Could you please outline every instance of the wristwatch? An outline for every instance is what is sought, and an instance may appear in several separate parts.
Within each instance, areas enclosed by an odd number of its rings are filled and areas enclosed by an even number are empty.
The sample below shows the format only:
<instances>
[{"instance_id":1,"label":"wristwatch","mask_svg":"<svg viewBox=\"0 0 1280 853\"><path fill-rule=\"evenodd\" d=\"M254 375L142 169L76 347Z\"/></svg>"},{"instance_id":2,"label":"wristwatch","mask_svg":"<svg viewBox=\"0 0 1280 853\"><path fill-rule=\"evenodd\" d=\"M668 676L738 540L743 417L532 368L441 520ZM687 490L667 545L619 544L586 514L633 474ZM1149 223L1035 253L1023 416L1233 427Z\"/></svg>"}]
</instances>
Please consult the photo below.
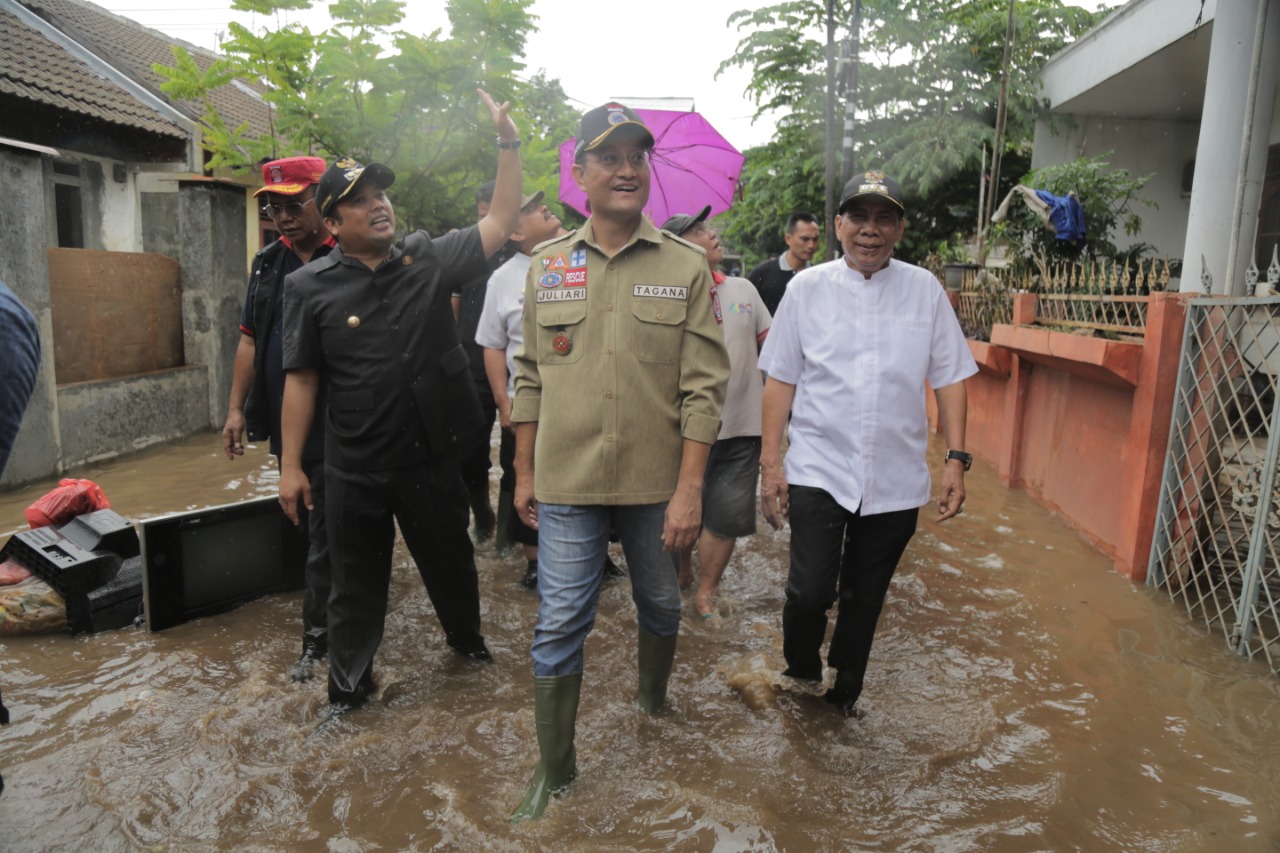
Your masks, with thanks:
<instances>
[{"instance_id":1,"label":"wristwatch","mask_svg":"<svg viewBox=\"0 0 1280 853\"><path fill-rule=\"evenodd\" d=\"M510 141L505 141L500 138L498 138L496 143L498 148L504 150L512 150L520 148L521 144L521 139L518 138Z\"/></svg>"},{"instance_id":2,"label":"wristwatch","mask_svg":"<svg viewBox=\"0 0 1280 853\"><path fill-rule=\"evenodd\" d=\"M945 455L944 464L954 459L961 461L965 472L969 471L973 458L972 454L964 451L949 449Z\"/></svg>"}]
</instances>

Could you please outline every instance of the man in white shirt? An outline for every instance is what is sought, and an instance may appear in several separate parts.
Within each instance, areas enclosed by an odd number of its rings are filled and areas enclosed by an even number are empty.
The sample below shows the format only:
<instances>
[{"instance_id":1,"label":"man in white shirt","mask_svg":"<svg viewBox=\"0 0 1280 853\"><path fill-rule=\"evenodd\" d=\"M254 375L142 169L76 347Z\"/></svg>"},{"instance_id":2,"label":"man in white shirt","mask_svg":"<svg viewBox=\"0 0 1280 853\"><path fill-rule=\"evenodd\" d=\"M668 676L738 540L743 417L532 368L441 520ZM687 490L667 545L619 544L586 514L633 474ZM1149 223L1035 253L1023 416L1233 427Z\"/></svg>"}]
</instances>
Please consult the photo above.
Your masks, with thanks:
<instances>
[{"instance_id":1,"label":"man in white shirt","mask_svg":"<svg viewBox=\"0 0 1280 853\"><path fill-rule=\"evenodd\" d=\"M926 382L934 389L940 426L948 444L936 519L942 522L959 512L965 497L963 476L972 459L965 448L966 395L963 380L978 371L941 283L929 272L891 257L905 230L905 204L897 182L873 170L850 180L843 189L836 226L845 257L796 274L780 307L760 356L760 368L767 373L762 416L761 496L765 518L778 530L785 515L791 522L791 560L783 616L785 675L815 682L824 677L820 654L829 610L839 597L840 604L827 661L838 673L825 698L847 716L855 716L878 618L894 571L916 527L918 508L930 500L931 484L926 455L928 429L924 391ZM789 446L783 471L780 447L790 414Z\"/></svg>"},{"instance_id":2,"label":"man in white shirt","mask_svg":"<svg viewBox=\"0 0 1280 853\"><path fill-rule=\"evenodd\" d=\"M540 191L524 197L516 232L511 235L511 241L518 249L489 279L475 337L476 342L483 348L484 366L496 406L501 429L500 461L502 472L499 499L509 503L512 499L515 483L514 459L515 441L511 419L511 400L514 395L514 354L523 341L522 326L525 280L531 264L531 254L537 245L563 233L560 219L543 204L544 193ZM498 512L506 522L506 530L497 532L522 546L527 565L522 584L529 589L537 589L537 531L524 524L516 512Z\"/></svg>"}]
</instances>

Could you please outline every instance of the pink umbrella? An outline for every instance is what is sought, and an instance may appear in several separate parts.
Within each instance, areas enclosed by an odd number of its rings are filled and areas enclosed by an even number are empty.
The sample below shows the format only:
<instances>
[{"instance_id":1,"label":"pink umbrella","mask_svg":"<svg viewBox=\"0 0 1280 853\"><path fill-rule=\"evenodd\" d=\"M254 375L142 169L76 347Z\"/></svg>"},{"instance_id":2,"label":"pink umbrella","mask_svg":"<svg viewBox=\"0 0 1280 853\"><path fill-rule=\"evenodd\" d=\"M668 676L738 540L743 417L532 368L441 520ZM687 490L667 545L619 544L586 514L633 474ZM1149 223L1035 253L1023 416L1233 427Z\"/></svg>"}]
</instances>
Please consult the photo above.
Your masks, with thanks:
<instances>
[{"instance_id":1,"label":"pink umbrella","mask_svg":"<svg viewBox=\"0 0 1280 853\"><path fill-rule=\"evenodd\" d=\"M645 214L659 226L671 216L680 213L696 214L709 204L713 216L730 208L745 157L731 145L697 112L688 112L636 109L655 139L655 145L651 153L651 189ZM560 145L560 200L584 215L589 215L586 195L573 180L571 170L576 136Z\"/></svg>"}]
</instances>

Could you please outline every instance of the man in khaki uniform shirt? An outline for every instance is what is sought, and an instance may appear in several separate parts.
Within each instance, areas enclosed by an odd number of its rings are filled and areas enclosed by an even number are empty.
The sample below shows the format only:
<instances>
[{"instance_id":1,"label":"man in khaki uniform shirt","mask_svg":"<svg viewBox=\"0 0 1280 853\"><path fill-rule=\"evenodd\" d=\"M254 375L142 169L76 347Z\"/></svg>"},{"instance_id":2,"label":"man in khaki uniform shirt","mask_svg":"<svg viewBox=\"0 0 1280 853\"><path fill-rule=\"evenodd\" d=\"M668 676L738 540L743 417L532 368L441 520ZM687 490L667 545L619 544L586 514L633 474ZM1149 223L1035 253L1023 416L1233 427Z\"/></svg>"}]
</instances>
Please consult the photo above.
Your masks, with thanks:
<instances>
[{"instance_id":1,"label":"man in khaki uniform shirt","mask_svg":"<svg viewBox=\"0 0 1280 853\"><path fill-rule=\"evenodd\" d=\"M675 554L693 544L700 528L702 481L709 450L717 435L730 362L712 308L710 270L700 249L654 227L641 213L648 200L652 136L632 110L612 102L583 114L575 155L574 178L587 193L593 215L582 228L535 250L525 292L524 345L516 354L515 396L511 417L517 436L515 508L527 524L539 530L539 620L534 637L535 712L540 758L531 785L513 819L540 817L551 795L572 781L576 768L573 740L583 669L583 644L593 625L610 528L617 530L627 559L638 615L639 707L649 714L662 709L681 616Z\"/></svg>"}]
</instances>

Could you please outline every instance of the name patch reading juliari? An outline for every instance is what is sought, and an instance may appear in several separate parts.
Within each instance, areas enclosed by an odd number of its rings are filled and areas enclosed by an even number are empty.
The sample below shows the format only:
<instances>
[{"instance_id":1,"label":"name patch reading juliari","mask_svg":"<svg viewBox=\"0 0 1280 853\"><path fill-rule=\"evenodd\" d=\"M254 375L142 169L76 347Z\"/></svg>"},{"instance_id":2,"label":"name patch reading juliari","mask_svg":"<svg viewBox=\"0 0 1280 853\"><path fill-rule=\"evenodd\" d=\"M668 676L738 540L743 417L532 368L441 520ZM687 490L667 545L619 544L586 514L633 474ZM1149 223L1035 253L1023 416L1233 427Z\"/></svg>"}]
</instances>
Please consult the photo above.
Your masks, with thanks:
<instances>
[{"instance_id":1,"label":"name patch reading juliari","mask_svg":"<svg viewBox=\"0 0 1280 853\"><path fill-rule=\"evenodd\" d=\"M574 288L576 289L544 290L539 290L536 295L536 302L539 304L548 302L565 301L581 301L587 299L587 290L584 288Z\"/></svg>"},{"instance_id":2,"label":"name patch reading juliari","mask_svg":"<svg viewBox=\"0 0 1280 853\"><path fill-rule=\"evenodd\" d=\"M665 286L642 284L635 284L633 290L633 296L656 297L660 298L677 299L687 302L688 286Z\"/></svg>"}]
</instances>

